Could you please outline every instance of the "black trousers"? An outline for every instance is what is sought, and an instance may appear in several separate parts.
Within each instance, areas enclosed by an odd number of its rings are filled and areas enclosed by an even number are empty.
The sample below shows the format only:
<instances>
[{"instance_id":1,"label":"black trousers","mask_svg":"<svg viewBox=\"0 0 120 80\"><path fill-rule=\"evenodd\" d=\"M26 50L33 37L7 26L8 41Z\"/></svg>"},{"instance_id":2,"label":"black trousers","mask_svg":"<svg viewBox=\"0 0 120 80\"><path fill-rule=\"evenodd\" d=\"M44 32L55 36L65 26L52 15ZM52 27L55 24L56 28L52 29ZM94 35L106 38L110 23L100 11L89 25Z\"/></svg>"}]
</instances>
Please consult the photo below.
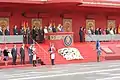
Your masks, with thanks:
<instances>
[{"instance_id":1,"label":"black trousers","mask_svg":"<svg viewBox=\"0 0 120 80\"><path fill-rule=\"evenodd\" d=\"M17 56L13 56L13 65L16 65L16 62Z\"/></svg>"},{"instance_id":2,"label":"black trousers","mask_svg":"<svg viewBox=\"0 0 120 80\"><path fill-rule=\"evenodd\" d=\"M25 64L25 56L23 57L21 57L21 64Z\"/></svg>"},{"instance_id":3,"label":"black trousers","mask_svg":"<svg viewBox=\"0 0 120 80\"><path fill-rule=\"evenodd\" d=\"M56 65L54 63L54 59L51 59L51 64L54 65Z\"/></svg>"},{"instance_id":4,"label":"black trousers","mask_svg":"<svg viewBox=\"0 0 120 80\"><path fill-rule=\"evenodd\" d=\"M33 62L33 55L30 55L29 58L30 64L34 63Z\"/></svg>"},{"instance_id":5,"label":"black trousers","mask_svg":"<svg viewBox=\"0 0 120 80\"><path fill-rule=\"evenodd\" d=\"M83 37L84 36L80 35L80 42L83 42Z\"/></svg>"}]
</instances>

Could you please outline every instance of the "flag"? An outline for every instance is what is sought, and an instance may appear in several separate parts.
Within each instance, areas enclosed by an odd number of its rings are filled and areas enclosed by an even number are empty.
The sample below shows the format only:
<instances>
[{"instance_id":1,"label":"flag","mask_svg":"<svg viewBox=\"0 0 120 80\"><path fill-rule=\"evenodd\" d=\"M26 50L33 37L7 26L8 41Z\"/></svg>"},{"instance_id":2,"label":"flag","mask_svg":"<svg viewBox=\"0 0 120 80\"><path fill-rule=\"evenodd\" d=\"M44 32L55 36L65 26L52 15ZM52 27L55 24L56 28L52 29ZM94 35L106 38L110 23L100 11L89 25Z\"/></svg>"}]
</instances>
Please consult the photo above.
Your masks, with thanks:
<instances>
[{"instance_id":1,"label":"flag","mask_svg":"<svg viewBox=\"0 0 120 80\"><path fill-rule=\"evenodd\" d=\"M24 30L26 33L26 22L24 20Z\"/></svg>"},{"instance_id":2,"label":"flag","mask_svg":"<svg viewBox=\"0 0 120 80\"><path fill-rule=\"evenodd\" d=\"M28 22L26 22L26 27L28 27Z\"/></svg>"}]
</instances>

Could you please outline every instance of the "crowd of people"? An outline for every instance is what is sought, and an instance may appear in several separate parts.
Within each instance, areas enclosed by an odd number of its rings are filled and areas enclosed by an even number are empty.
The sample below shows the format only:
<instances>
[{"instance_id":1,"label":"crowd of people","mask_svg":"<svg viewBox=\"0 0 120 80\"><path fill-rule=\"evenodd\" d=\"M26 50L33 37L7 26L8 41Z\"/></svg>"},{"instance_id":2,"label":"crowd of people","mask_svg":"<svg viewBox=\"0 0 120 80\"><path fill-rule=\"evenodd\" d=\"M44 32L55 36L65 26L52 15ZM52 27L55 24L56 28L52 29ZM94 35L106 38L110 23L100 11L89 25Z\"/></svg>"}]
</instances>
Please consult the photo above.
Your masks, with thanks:
<instances>
[{"instance_id":1,"label":"crowd of people","mask_svg":"<svg viewBox=\"0 0 120 80\"><path fill-rule=\"evenodd\" d=\"M14 44L12 49L8 49L8 48L6 45L4 49L1 49L0 47L0 61L4 60L2 61L4 61L6 66L8 65L8 61L11 57L12 61L12 65L16 65L16 62L19 57L21 61L20 61L22 66L23 65L24 65L26 61L25 62L26 58L25 55L26 57L25 45L23 43L20 48L19 50L16 45L15 46ZM36 63L43 65L45 65L45 63L41 60L39 56L37 56L37 51L34 45L35 44L31 44L28 49L27 52L28 50L28 55L27 56L29 56L29 64L33 64L34 68L36 65ZM56 48L55 50L54 44L51 44L49 50L51 62L52 65L56 64L54 63Z\"/></svg>"},{"instance_id":2,"label":"crowd of people","mask_svg":"<svg viewBox=\"0 0 120 80\"><path fill-rule=\"evenodd\" d=\"M110 35L108 34L112 35L117 34L117 29L115 28L108 28L104 29L100 28L93 29L95 28L91 27L86 30L85 28L81 27L80 26L79 34L80 38L80 42L84 42L85 40L85 35Z\"/></svg>"},{"instance_id":3,"label":"crowd of people","mask_svg":"<svg viewBox=\"0 0 120 80\"><path fill-rule=\"evenodd\" d=\"M44 40L44 33L49 33L54 32L52 33L59 32L64 32L63 26L60 24L59 23L57 27L56 25L51 23L49 26L43 26L45 27L37 26L33 26L31 29L29 26L23 27L25 26L21 26L20 31L16 25L15 25L13 29L13 35L24 35L24 43L32 43L32 42L31 38L32 39L36 41L38 35L40 43L42 43ZM9 27L7 27L4 31L0 26L0 35L10 35L11 33L9 29Z\"/></svg>"},{"instance_id":4,"label":"crowd of people","mask_svg":"<svg viewBox=\"0 0 120 80\"><path fill-rule=\"evenodd\" d=\"M107 29L96 28L95 31L93 27L89 28L88 27L87 34L94 35L106 35L111 34L112 35L117 34L116 28L105 28Z\"/></svg>"},{"instance_id":5,"label":"crowd of people","mask_svg":"<svg viewBox=\"0 0 120 80\"><path fill-rule=\"evenodd\" d=\"M8 65L8 61L11 57L12 59L12 64L15 65L16 65L16 61L18 58L18 56L21 60L21 64L25 64L25 59L26 61L25 56L26 56L25 52L26 54L25 50L25 46L24 44L29 43L27 44L32 44L32 45L30 45L28 49L29 63L32 64L34 65L32 66L36 66L37 61L38 62L43 65L44 65L44 62L38 57L36 53L36 49L34 45L33 44L33 41L37 42L35 41L37 41L37 37L39 37L40 44L41 43L43 42L45 37L44 34L47 33L63 32L64 32L63 26L60 24L57 25L59 26L55 26L55 24L50 24L49 26L45 26L43 27L39 26L38 28L38 26L34 26L31 28L28 26L25 27L23 26L22 25L20 29L15 25L13 29L13 30L12 34L9 29L9 27L7 27L4 31L0 26L0 35L12 35L10 34L17 35L23 35L24 39L24 43L21 47L19 50L15 44L12 49L8 49L8 48L6 45L4 49L1 49L0 47L0 61L2 60L4 61L6 66ZM55 50L56 52L54 45L52 44L51 43L49 51L50 55L51 63L52 65L56 64L54 63L55 55Z\"/></svg>"},{"instance_id":6,"label":"crowd of people","mask_svg":"<svg viewBox=\"0 0 120 80\"><path fill-rule=\"evenodd\" d=\"M11 57L12 61L12 65L16 65L16 62L19 57L21 60L21 64L25 64L25 45L23 44L20 48L18 53L18 49L16 45L15 46L14 44L12 49L8 49L8 48L6 45L5 48L2 50L0 47L0 61L4 60L2 61L4 61L6 66L8 65L8 61ZM33 64L33 66L37 66L35 64L35 60L37 59L34 45L31 45L28 50L28 52L30 59L29 57L30 64ZM32 54L32 58L30 57ZM32 60L31 61L31 59L32 59Z\"/></svg>"},{"instance_id":7,"label":"crowd of people","mask_svg":"<svg viewBox=\"0 0 120 80\"><path fill-rule=\"evenodd\" d=\"M5 48L3 50L2 49L0 49L0 59L1 59L0 61L3 59L5 61L5 64L6 66L8 65L8 60L9 60L9 58L12 58L12 63L13 65L16 65L16 61L18 57L20 56L21 59L21 64L25 64L25 49L24 49L24 44L21 46L19 54L18 54L18 49L17 49L17 46L15 44L12 49L8 49L8 47L6 45ZM18 55L20 55L18 56Z\"/></svg>"}]
</instances>

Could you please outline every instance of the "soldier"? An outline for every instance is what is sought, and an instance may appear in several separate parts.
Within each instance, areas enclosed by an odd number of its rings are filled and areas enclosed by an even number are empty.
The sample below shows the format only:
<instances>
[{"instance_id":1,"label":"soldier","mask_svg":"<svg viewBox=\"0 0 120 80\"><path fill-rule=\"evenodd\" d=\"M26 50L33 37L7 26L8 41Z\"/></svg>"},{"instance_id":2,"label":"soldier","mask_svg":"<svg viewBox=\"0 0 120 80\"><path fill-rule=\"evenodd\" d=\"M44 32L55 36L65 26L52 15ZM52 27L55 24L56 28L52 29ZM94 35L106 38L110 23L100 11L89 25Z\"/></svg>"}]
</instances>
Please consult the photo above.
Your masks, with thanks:
<instances>
[{"instance_id":1,"label":"soldier","mask_svg":"<svg viewBox=\"0 0 120 80\"><path fill-rule=\"evenodd\" d=\"M100 62L101 50L100 43L97 39L96 45L97 57L97 62Z\"/></svg>"}]
</instances>

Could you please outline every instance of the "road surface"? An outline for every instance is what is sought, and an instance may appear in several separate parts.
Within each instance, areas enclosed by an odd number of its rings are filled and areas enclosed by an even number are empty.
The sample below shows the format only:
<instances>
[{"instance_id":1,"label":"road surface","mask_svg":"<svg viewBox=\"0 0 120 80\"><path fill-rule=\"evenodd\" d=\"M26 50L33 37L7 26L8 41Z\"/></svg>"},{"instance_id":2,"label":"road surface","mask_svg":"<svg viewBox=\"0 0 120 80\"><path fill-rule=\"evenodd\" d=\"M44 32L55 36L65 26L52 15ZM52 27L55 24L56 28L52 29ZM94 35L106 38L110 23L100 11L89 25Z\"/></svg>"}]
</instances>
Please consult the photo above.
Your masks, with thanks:
<instances>
[{"instance_id":1,"label":"road surface","mask_svg":"<svg viewBox=\"0 0 120 80\"><path fill-rule=\"evenodd\" d=\"M19 68L3 69L0 70L0 80L120 80L120 61L108 61L104 62L100 62L96 63L98 62L87 63L71 64L57 65L53 66L47 65L49 66L43 66L35 67Z\"/></svg>"}]
</instances>

